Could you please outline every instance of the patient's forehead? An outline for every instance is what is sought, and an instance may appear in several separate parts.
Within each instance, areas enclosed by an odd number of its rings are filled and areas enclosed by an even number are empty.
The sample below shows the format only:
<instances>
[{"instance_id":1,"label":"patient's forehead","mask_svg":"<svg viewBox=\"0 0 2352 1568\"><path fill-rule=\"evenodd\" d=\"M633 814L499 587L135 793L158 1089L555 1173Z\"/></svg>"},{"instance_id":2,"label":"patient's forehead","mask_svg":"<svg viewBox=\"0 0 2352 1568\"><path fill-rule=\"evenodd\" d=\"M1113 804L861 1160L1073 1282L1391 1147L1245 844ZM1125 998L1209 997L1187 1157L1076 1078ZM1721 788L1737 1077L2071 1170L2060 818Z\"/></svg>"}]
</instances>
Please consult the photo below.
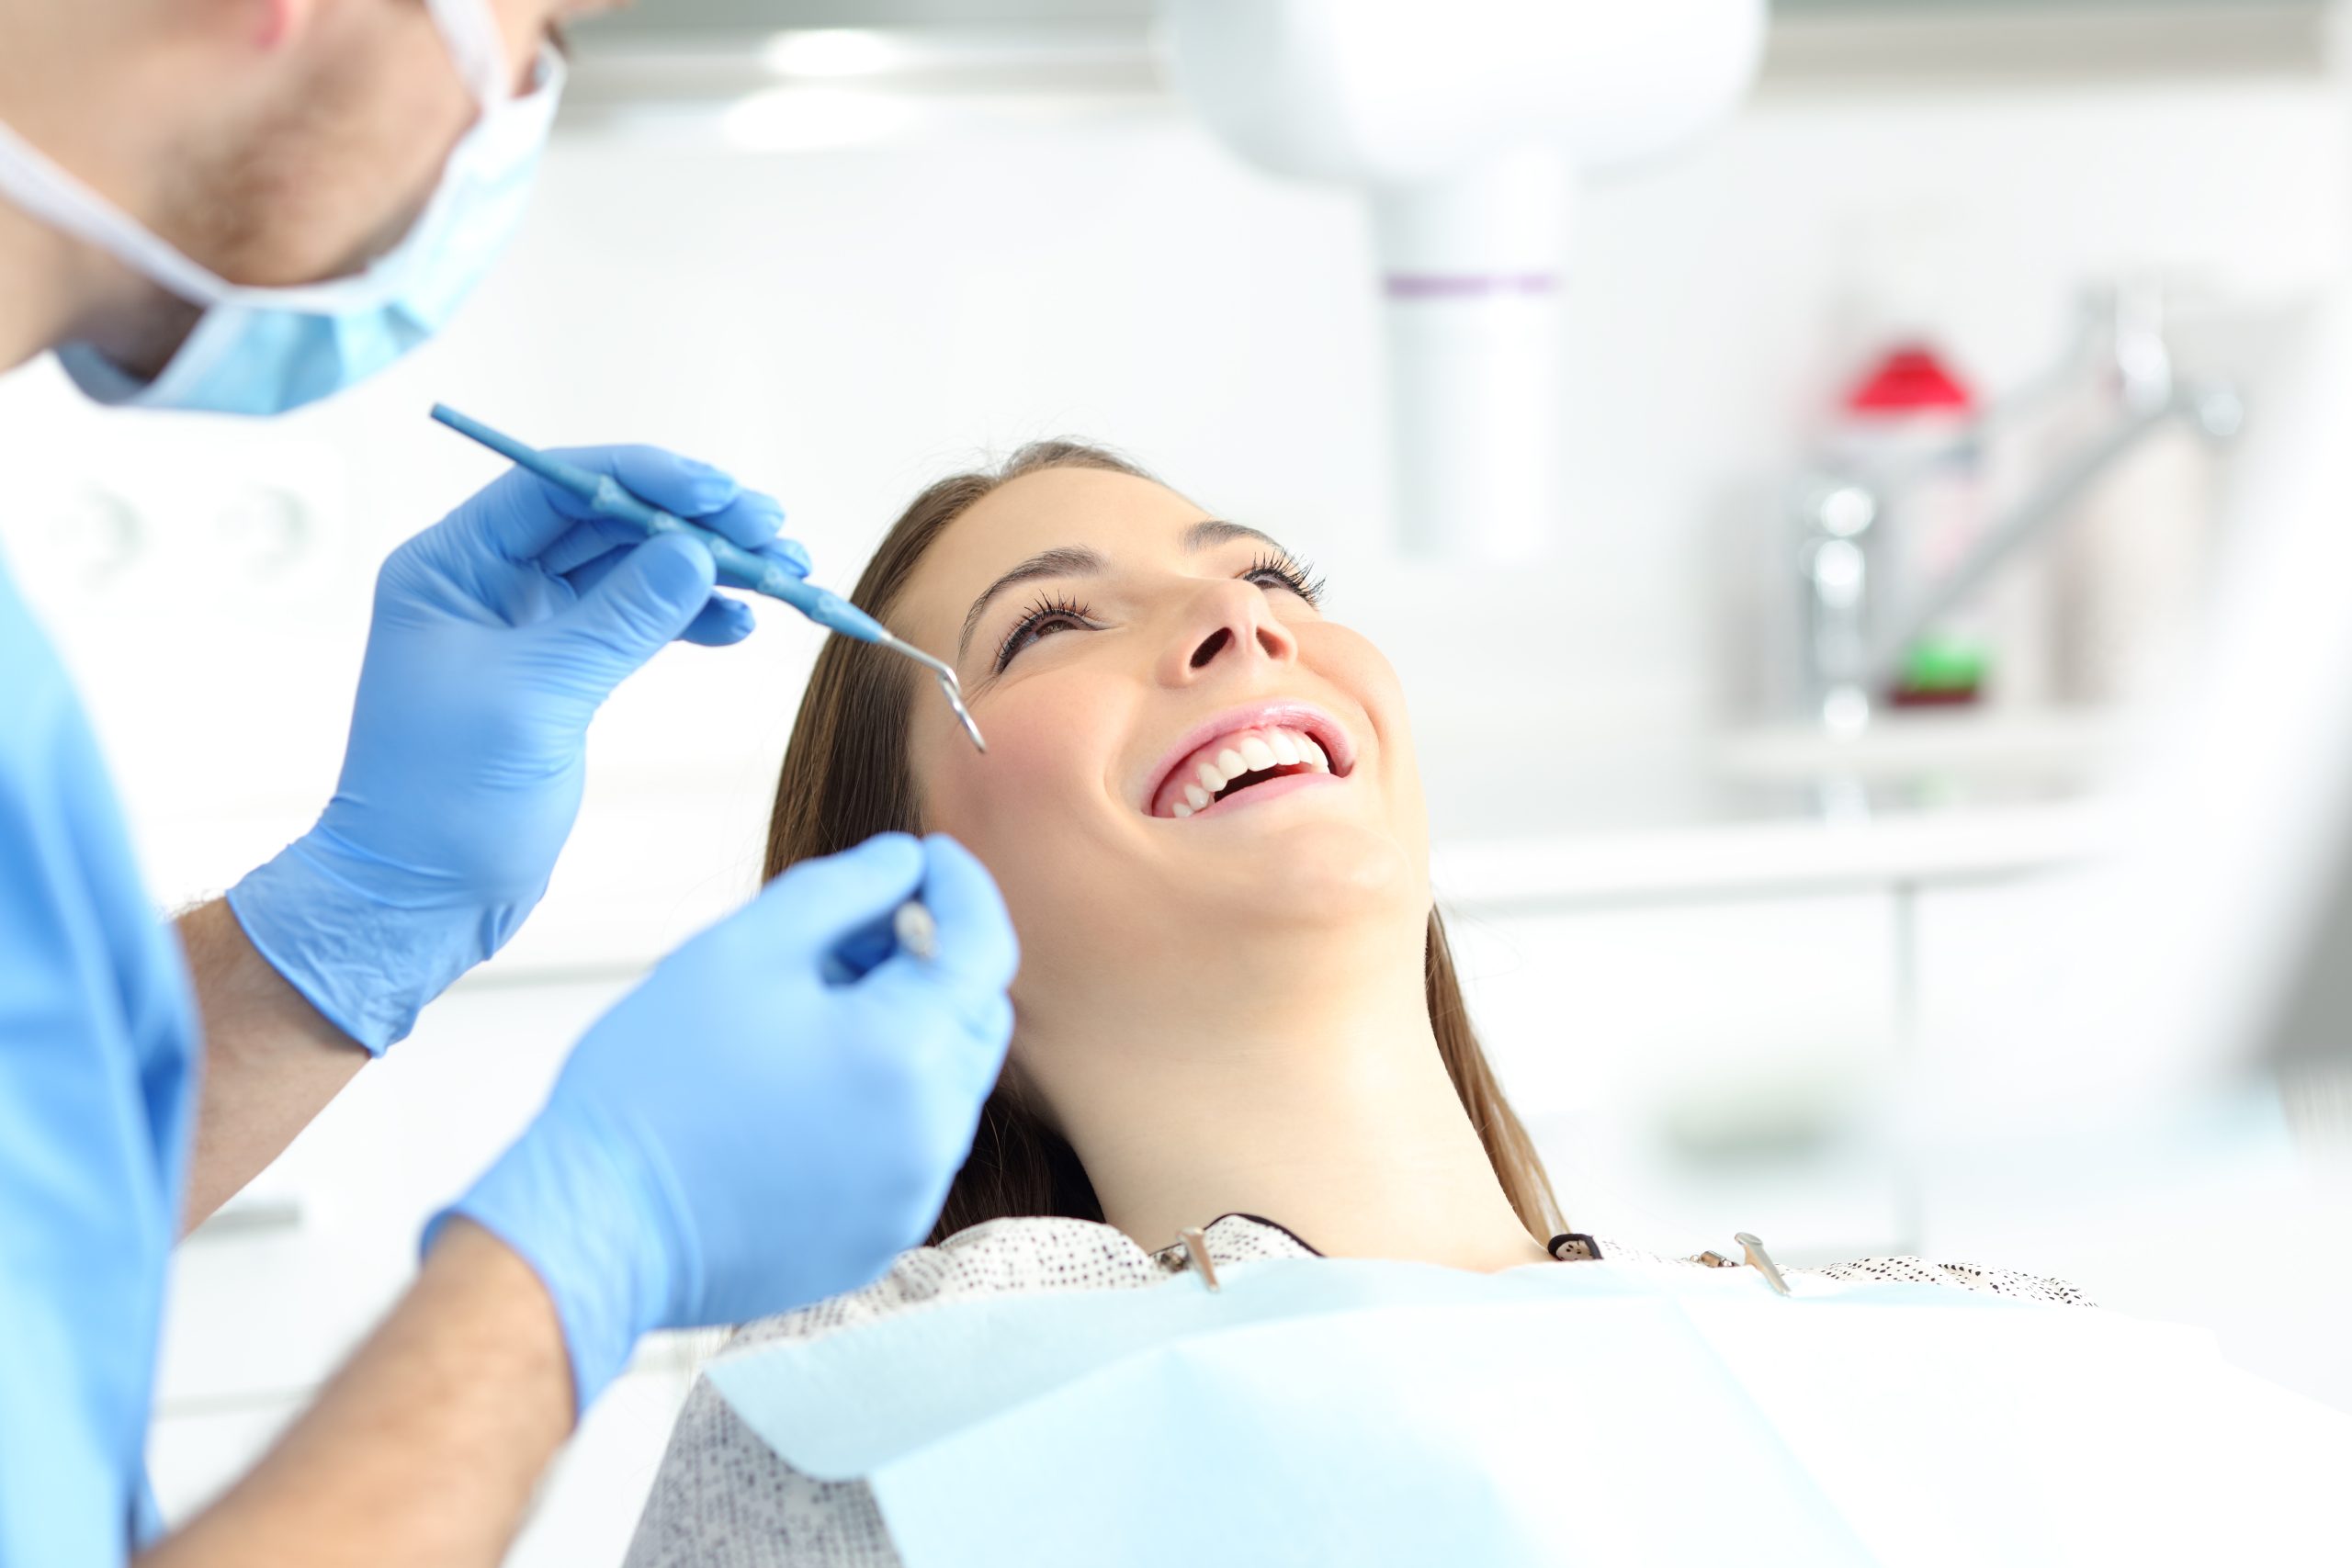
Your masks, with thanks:
<instances>
[{"instance_id":1,"label":"patient's forehead","mask_svg":"<svg viewBox=\"0 0 2352 1568\"><path fill-rule=\"evenodd\" d=\"M1056 468L1028 474L998 487L946 527L916 568L894 620L919 645L952 649L971 603L1006 570L1035 555L1056 547L1086 547L1112 560L1181 555L1183 529L1209 515L1195 504L1152 480L1114 471Z\"/></svg>"}]
</instances>

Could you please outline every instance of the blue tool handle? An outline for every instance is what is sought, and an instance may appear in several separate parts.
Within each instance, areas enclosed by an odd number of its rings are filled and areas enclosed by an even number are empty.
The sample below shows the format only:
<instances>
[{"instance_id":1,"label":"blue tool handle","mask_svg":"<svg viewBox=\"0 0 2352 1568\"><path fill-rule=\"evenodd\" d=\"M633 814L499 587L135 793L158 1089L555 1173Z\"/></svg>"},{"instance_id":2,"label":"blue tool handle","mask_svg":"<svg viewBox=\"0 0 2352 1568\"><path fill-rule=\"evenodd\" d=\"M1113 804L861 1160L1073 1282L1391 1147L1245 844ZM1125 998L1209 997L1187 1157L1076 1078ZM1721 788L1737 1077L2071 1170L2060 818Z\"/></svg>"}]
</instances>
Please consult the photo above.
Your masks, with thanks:
<instances>
[{"instance_id":1,"label":"blue tool handle","mask_svg":"<svg viewBox=\"0 0 2352 1568\"><path fill-rule=\"evenodd\" d=\"M858 640L874 643L888 637L885 626L832 592L809 584L779 564L738 546L718 534L647 503L611 479L548 455L443 404L435 404L432 417L581 498L595 513L634 525L650 536L675 532L698 540L712 555L720 582L784 601L819 625Z\"/></svg>"},{"instance_id":2,"label":"blue tool handle","mask_svg":"<svg viewBox=\"0 0 2352 1568\"><path fill-rule=\"evenodd\" d=\"M809 583L782 568L721 539L712 553L719 564L721 580L786 602L821 626L860 641L879 644L890 636L882 624L833 592ZM737 582L729 573L729 556L749 563L757 580ZM706 531L695 530L708 539Z\"/></svg>"}]
</instances>

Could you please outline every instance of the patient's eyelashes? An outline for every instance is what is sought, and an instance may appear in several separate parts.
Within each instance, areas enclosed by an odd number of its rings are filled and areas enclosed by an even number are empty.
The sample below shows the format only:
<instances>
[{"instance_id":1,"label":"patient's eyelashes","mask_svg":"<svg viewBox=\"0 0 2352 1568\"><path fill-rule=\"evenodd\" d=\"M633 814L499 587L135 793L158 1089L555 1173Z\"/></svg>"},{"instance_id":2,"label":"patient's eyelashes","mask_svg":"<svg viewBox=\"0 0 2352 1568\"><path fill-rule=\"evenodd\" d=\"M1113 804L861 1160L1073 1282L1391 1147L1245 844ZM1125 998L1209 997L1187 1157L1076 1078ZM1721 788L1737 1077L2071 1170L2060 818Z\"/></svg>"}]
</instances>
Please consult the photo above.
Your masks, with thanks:
<instances>
[{"instance_id":1,"label":"patient's eyelashes","mask_svg":"<svg viewBox=\"0 0 2352 1568\"><path fill-rule=\"evenodd\" d=\"M1040 595L1022 614L1003 641L999 646L991 669L1000 674L1018 653L1054 630L1093 629L1097 626L1086 605L1064 594Z\"/></svg>"},{"instance_id":2,"label":"patient's eyelashes","mask_svg":"<svg viewBox=\"0 0 2352 1568\"><path fill-rule=\"evenodd\" d=\"M1261 587L1284 589L1301 598L1311 607L1319 608L1327 589L1326 581L1304 559L1283 551L1270 550L1261 554L1242 575L1245 580L1258 582Z\"/></svg>"},{"instance_id":3,"label":"patient's eyelashes","mask_svg":"<svg viewBox=\"0 0 2352 1568\"><path fill-rule=\"evenodd\" d=\"M1057 631L1102 629L1087 604L1062 592L1041 594L1023 610L997 648L990 671L1001 675L1017 655L1044 637ZM1327 583L1305 560L1283 551L1270 550L1261 554L1238 577L1268 592L1286 592L1298 597L1311 608L1320 608Z\"/></svg>"}]
</instances>

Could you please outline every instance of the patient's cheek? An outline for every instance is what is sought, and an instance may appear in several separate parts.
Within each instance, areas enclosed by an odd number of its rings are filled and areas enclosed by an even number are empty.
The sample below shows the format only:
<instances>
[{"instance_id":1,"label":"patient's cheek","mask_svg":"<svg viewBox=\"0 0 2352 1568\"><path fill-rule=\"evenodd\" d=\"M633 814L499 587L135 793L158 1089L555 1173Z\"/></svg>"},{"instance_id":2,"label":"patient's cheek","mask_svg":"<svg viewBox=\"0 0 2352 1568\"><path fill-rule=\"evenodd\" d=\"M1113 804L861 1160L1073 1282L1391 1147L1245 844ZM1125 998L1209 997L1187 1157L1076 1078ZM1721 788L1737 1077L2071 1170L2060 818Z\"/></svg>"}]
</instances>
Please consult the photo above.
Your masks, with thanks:
<instances>
[{"instance_id":1,"label":"patient's cheek","mask_svg":"<svg viewBox=\"0 0 2352 1568\"><path fill-rule=\"evenodd\" d=\"M986 859L990 848L1035 854L1038 824L1067 820L1084 775L1080 761L1090 742L1089 710L1081 698L1050 690L1023 688L1007 692L978 714L989 747L984 754L966 749L944 756L946 787L934 793L936 825L963 839Z\"/></svg>"}]
</instances>

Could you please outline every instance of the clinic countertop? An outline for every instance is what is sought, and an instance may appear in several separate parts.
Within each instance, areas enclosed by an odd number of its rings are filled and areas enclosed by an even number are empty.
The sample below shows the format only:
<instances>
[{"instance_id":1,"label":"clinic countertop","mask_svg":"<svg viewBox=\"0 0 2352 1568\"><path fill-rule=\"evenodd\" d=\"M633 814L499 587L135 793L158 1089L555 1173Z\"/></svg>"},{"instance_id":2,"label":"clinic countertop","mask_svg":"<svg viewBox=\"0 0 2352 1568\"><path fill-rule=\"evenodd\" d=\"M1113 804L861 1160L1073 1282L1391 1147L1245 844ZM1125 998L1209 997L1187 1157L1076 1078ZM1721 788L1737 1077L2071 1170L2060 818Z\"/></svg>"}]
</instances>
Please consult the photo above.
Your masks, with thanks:
<instances>
[{"instance_id":1,"label":"clinic countertop","mask_svg":"<svg viewBox=\"0 0 2352 1568\"><path fill-rule=\"evenodd\" d=\"M1653 900L1724 898L2012 875L2075 864L2096 856L2112 839L2109 811L2096 803L2076 801L1914 811L1843 818L1815 817L1730 820L1609 833L1570 833L1516 840L1441 841L1432 852L1432 878L1442 903L1487 908L1595 906Z\"/></svg>"}]
</instances>

